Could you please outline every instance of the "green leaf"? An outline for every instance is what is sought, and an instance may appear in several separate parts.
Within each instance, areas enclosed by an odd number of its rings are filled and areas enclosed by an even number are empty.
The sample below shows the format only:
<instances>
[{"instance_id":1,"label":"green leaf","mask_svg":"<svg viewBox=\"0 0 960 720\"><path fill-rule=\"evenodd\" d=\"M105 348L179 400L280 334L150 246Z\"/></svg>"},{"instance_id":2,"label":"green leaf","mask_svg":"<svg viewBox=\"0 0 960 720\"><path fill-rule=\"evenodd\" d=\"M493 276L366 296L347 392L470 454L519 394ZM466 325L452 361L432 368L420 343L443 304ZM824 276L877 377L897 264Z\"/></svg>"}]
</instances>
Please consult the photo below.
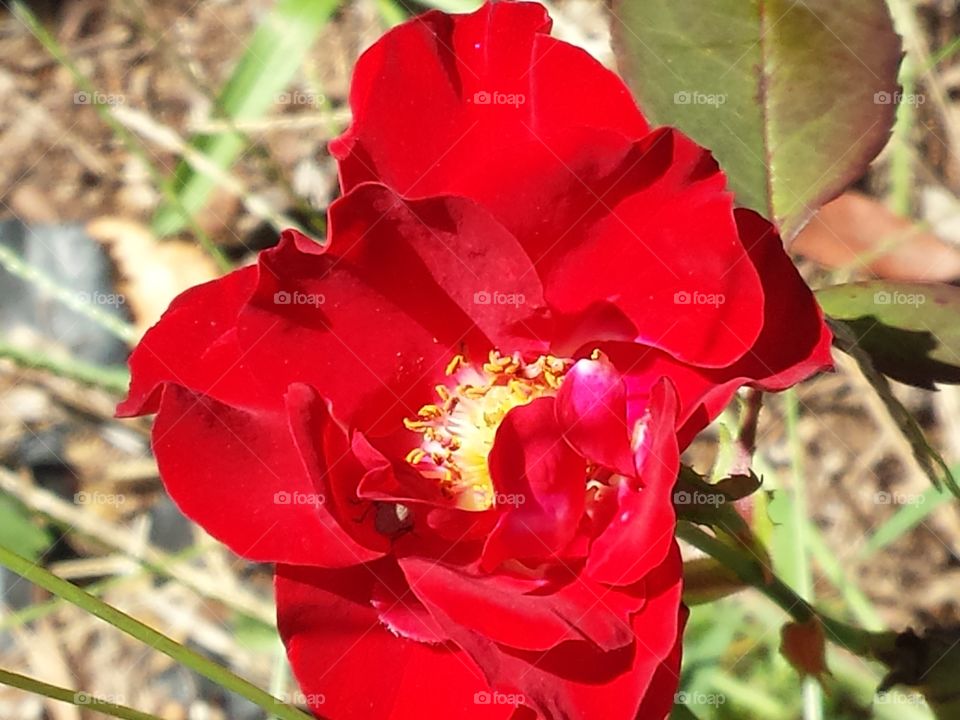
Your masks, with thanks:
<instances>
[{"instance_id":1,"label":"green leaf","mask_svg":"<svg viewBox=\"0 0 960 720\"><path fill-rule=\"evenodd\" d=\"M815 292L825 312L836 320L841 320L854 336L859 347L870 356L876 369L898 381L926 389L935 389L935 383L960 384L960 288L943 284L868 281L828 287Z\"/></svg>"},{"instance_id":2,"label":"green leaf","mask_svg":"<svg viewBox=\"0 0 960 720\"><path fill-rule=\"evenodd\" d=\"M670 720L698 720L697 716L686 706L681 704L676 704L670 716Z\"/></svg>"},{"instance_id":3,"label":"green leaf","mask_svg":"<svg viewBox=\"0 0 960 720\"><path fill-rule=\"evenodd\" d=\"M32 560L36 560L45 552L52 542L52 537L48 529L35 523L26 507L5 493L0 493L0 545L11 548L19 554Z\"/></svg>"},{"instance_id":4,"label":"green leaf","mask_svg":"<svg viewBox=\"0 0 960 720\"><path fill-rule=\"evenodd\" d=\"M816 209L858 178L887 141L894 117L901 47L884 0L669 0L615 0L613 32L620 67L651 122L676 126L713 151L728 176L739 203L775 220L786 241L795 235Z\"/></svg>"},{"instance_id":5,"label":"green leaf","mask_svg":"<svg viewBox=\"0 0 960 720\"><path fill-rule=\"evenodd\" d=\"M338 5L338 0L279 0L271 14L259 25L245 53L218 98L218 106L224 116L232 120L248 120L260 117L275 103L282 90L286 87L304 60L316 36ZM171 204L161 206L153 220L153 229L160 237L179 232L187 221L184 212L192 215L202 209L216 183L210 175L196 172L188 163L180 161L173 179L173 191L180 200L181 207ZM221 170L229 168L244 149L245 140L238 131L214 135L198 135L192 142L194 148L205 155Z\"/></svg>"},{"instance_id":6,"label":"green leaf","mask_svg":"<svg viewBox=\"0 0 960 720\"><path fill-rule=\"evenodd\" d=\"M834 333L834 344L854 359L867 380L877 392L891 418L908 441L919 465L937 489L945 485L955 496L960 497L960 489L950 469L939 454L928 442L921 427L893 393L887 380L874 366L871 356L860 347L852 330L839 321L827 320Z\"/></svg>"}]
</instances>

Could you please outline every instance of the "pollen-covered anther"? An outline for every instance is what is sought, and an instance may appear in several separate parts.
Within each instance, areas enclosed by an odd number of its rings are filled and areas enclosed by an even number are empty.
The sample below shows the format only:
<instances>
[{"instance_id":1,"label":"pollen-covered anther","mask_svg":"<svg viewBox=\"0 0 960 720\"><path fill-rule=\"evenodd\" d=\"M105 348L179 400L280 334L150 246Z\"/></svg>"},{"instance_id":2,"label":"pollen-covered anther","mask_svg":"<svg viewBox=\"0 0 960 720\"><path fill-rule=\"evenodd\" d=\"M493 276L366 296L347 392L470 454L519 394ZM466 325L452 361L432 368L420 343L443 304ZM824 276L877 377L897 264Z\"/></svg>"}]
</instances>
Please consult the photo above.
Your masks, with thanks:
<instances>
[{"instance_id":1,"label":"pollen-covered anther","mask_svg":"<svg viewBox=\"0 0 960 720\"><path fill-rule=\"evenodd\" d=\"M499 424L512 408L526 404L540 397L555 395L566 373L573 366L573 360L546 355L527 363L519 354L505 355L492 350L486 361L478 367L467 362L462 355L455 356L445 370L450 382L436 387L439 403L422 406L416 417L404 420L406 428L422 435L421 444L409 452L405 459L425 476L436 479L446 495L454 500L457 507L468 510L483 511L493 506L496 496L488 466L488 458Z\"/></svg>"}]
</instances>

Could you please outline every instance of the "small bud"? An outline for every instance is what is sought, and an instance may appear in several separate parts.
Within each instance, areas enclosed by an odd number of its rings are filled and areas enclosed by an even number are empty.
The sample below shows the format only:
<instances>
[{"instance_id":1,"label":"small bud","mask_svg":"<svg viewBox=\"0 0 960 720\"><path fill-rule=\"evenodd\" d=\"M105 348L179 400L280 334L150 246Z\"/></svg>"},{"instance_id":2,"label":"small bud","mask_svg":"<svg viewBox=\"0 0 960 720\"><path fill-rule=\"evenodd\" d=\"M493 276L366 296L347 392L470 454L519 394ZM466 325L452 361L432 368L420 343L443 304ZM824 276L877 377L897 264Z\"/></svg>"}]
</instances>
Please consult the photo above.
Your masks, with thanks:
<instances>
[{"instance_id":1,"label":"small bud","mask_svg":"<svg viewBox=\"0 0 960 720\"><path fill-rule=\"evenodd\" d=\"M804 623L789 623L784 625L781 631L781 653L802 677L810 676L820 680L825 676L830 674L826 662L826 646L823 626L818 618L814 617Z\"/></svg>"}]
</instances>

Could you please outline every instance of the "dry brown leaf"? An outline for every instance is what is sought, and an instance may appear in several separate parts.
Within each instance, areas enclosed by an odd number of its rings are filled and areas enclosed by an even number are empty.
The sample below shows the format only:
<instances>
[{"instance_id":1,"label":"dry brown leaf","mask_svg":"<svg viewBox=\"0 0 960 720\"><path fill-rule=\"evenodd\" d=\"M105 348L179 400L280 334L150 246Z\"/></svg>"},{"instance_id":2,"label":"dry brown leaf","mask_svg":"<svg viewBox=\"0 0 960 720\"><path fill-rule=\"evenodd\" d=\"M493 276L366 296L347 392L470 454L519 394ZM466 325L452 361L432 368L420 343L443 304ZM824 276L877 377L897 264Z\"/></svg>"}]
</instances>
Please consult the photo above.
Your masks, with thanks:
<instances>
[{"instance_id":1,"label":"dry brown leaf","mask_svg":"<svg viewBox=\"0 0 960 720\"><path fill-rule=\"evenodd\" d=\"M136 222L116 217L102 217L88 223L87 231L95 239L105 245L119 272L118 290L125 298L137 328L141 333L155 323L174 297L190 287L216 278L220 274L213 260L196 244L175 240L158 241L146 226Z\"/></svg>"},{"instance_id":2,"label":"dry brown leaf","mask_svg":"<svg viewBox=\"0 0 960 720\"><path fill-rule=\"evenodd\" d=\"M829 268L862 270L878 277L891 280L948 282L960 278L960 250L946 243L933 234L920 228L908 219L896 215L879 202L860 193L848 192L822 208L791 245L792 250Z\"/></svg>"}]
</instances>

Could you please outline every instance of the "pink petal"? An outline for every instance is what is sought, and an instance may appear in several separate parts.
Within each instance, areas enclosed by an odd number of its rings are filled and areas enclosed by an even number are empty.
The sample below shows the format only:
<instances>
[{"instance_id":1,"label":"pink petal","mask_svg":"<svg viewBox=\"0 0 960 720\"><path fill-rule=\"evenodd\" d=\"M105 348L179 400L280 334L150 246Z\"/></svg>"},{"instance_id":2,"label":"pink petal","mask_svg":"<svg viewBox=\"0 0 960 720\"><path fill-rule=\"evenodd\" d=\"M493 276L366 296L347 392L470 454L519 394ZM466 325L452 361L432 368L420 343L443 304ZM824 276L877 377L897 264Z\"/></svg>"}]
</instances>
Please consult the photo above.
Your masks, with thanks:
<instances>
[{"instance_id":1,"label":"pink petal","mask_svg":"<svg viewBox=\"0 0 960 720\"><path fill-rule=\"evenodd\" d=\"M633 476L635 472L633 455L630 449L631 430L627 425L626 390L619 372L604 356L597 360L587 359L578 360L565 377L557 395L557 417L565 437L581 455L590 461L627 476Z\"/></svg>"},{"instance_id":2,"label":"pink petal","mask_svg":"<svg viewBox=\"0 0 960 720\"><path fill-rule=\"evenodd\" d=\"M488 572L508 558L553 561L573 538L583 513L585 498L586 463L563 438L562 431L556 420L556 400L552 397L543 397L509 411L498 427L488 463L497 496L515 499L515 504L500 506L500 517L484 548L483 566Z\"/></svg>"},{"instance_id":3,"label":"pink petal","mask_svg":"<svg viewBox=\"0 0 960 720\"><path fill-rule=\"evenodd\" d=\"M640 483L626 482L620 484L617 497L617 509L606 529L593 542L587 564L587 574L597 581L617 585L632 585L661 564L672 546L676 523L671 494L679 472L679 452L674 428L677 408L676 392L667 380L662 380L653 389L647 411L642 445L636 451Z\"/></svg>"}]
</instances>

